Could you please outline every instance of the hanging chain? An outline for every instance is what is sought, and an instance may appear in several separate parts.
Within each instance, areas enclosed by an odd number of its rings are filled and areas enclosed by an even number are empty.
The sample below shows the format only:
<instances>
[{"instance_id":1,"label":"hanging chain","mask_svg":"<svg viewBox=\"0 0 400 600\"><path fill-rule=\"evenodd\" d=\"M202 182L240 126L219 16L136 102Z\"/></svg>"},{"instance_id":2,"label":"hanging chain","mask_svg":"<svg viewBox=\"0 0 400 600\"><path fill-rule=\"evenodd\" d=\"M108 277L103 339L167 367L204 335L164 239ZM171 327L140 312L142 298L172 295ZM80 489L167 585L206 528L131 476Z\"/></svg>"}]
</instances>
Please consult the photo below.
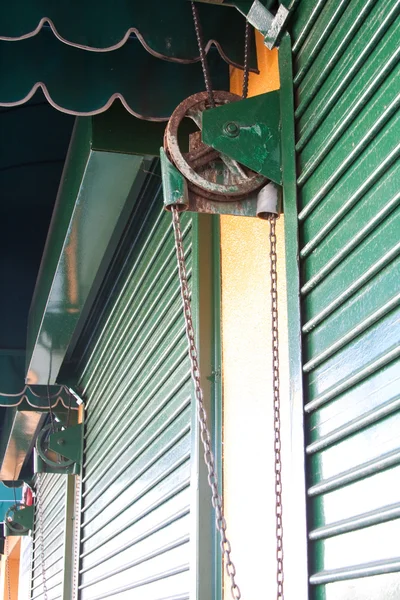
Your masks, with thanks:
<instances>
[{"instance_id":1,"label":"hanging chain","mask_svg":"<svg viewBox=\"0 0 400 600\"><path fill-rule=\"evenodd\" d=\"M191 5L193 18L196 35L204 78L206 90L208 94L209 98L210 107L213 108L215 107L215 102L212 87L211 79L205 49L203 43L202 33L202 29L199 17L197 4L192 0Z\"/></svg>"},{"instance_id":2,"label":"hanging chain","mask_svg":"<svg viewBox=\"0 0 400 600\"><path fill-rule=\"evenodd\" d=\"M249 77L250 52L250 43L251 39L250 37L251 29L251 25L246 19L245 32L244 57L243 85L242 90L242 98L246 99L248 95Z\"/></svg>"},{"instance_id":3,"label":"hanging chain","mask_svg":"<svg viewBox=\"0 0 400 600\"><path fill-rule=\"evenodd\" d=\"M209 67L203 41L202 28L197 7L196 2L192 1L191 4L193 19L202 68L206 90L208 94L210 107L214 109L215 103ZM246 19L245 32L244 55L243 86L242 89L242 98L246 99L248 95L249 73L250 49L251 35L251 25Z\"/></svg>"},{"instance_id":4,"label":"hanging chain","mask_svg":"<svg viewBox=\"0 0 400 600\"><path fill-rule=\"evenodd\" d=\"M47 395L49 412L50 416L51 427L53 434L55 430L55 420L52 408L51 399L50 397L49 384L47 386Z\"/></svg>"},{"instance_id":5,"label":"hanging chain","mask_svg":"<svg viewBox=\"0 0 400 600\"><path fill-rule=\"evenodd\" d=\"M227 526L223 511L223 500L218 491L218 483L214 456L212 450L211 436L208 427L206 411L204 405L197 349L194 332L189 290L179 213L176 207L172 206L171 208L179 275L181 295L183 304L187 341L188 339L189 356L191 364L191 374L194 385L200 431L200 435L204 450L204 458L208 473L208 481L212 495L212 504L215 510L217 529L220 535L221 545L226 571L230 579L232 597L236 600L241 599L241 592L235 580L236 570L231 558L231 545L226 534Z\"/></svg>"},{"instance_id":6,"label":"hanging chain","mask_svg":"<svg viewBox=\"0 0 400 600\"><path fill-rule=\"evenodd\" d=\"M11 600L11 589L10 568L10 560L9 547L9 543L8 536L6 536L5 540L5 544L6 566L6 572L7 588L8 600Z\"/></svg>"},{"instance_id":7,"label":"hanging chain","mask_svg":"<svg viewBox=\"0 0 400 600\"><path fill-rule=\"evenodd\" d=\"M72 584L72 600L77 600L78 596L79 563L80 545L80 522L81 500L81 492L82 484L80 475L75 475L75 498L74 515L73 538L73 561Z\"/></svg>"},{"instance_id":8,"label":"hanging chain","mask_svg":"<svg viewBox=\"0 0 400 600\"><path fill-rule=\"evenodd\" d=\"M40 545L41 565L42 574L43 594L43 600L48 600L47 579L45 563L44 532L43 534L44 521L43 517L42 494L42 474L39 473L37 476L36 497L36 506L38 517L38 523L39 531L38 540ZM37 531L37 525L36 527L36 533Z\"/></svg>"},{"instance_id":9,"label":"hanging chain","mask_svg":"<svg viewBox=\"0 0 400 600\"><path fill-rule=\"evenodd\" d=\"M235 581L236 569L230 558L231 546L226 536L226 521L223 514L222 498L218 493L218 486L214 458L211 448L211 441L203 399L198 361L198 355L194 335L189 292L180 224L179 211L172 206L172 217L175 236L175 243L178 261L181 292L184 308L185 321L191 364L192 377L194 381L202 443L204 447L204 456L208 471L208 480L212 493L212 501L216 514L216 524L221 537L221 546L225 560L227 573L231 580L231 587L232 597L236 600L241 598L240 590ZM274 416L275 491L276 537L277 583L277 600L284 600L283 546L281 452L281 427L280 402L278 311L277 262L276 239L276 225L277 215L271 213L269 217L270 227L270 266L271 288L273 384ZM209 98L211 108L215 107L210 75L203 43L201 27L196 2L191 2L194 23L206 88ZM243 75L242 98L246 99L248 95L249 77L249 64L251 24L246 20L244 52L244 70Z\"/></svg>"},{"instance_id":10,"label":"hanging chain","mask_svg":"<svg viewBox=\"0 0 400 600\"><path fill-rule=\"evenodd\" d=\"M277 582L277 600L284 600L283 581L284 577L283 572L283 537L282 510L281 441L280 391L279 370L279 351L278 306L277 265L276 234L276 215L269 215L270 229L270 265L271 287L272 339L273 390L274 408L274 441L275 463L275 491L276 535Z\"/></svg>"}]
</instances>

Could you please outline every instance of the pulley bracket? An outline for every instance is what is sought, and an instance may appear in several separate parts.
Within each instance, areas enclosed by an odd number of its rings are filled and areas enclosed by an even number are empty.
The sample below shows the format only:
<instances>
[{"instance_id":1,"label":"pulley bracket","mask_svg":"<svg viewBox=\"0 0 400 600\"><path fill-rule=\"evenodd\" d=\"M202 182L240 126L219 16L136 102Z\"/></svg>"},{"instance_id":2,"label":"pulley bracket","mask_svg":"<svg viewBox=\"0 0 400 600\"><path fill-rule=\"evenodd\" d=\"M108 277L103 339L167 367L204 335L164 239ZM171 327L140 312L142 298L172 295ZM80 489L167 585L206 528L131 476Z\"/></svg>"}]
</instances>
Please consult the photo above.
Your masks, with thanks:
<instances>
[{"instance_id":1,"label":"pulley bracket","mask_svg":"<svg viewBox=\"0 0 400 600\"><path fill-rule=\"evenodd\" d=\"M243 100L232 94L216 92L217 108L207 108L205 93L197 94L180 105L171 118L166 130L164 148L160 153L165 206L177 205L180 210L188 210L194 212L268 218L268 214L280 214L282 192L280 92L274 91ZM179 149L178 126L185 117L193 118L200 130L190 136L189 153L183 154Z\"/></svg>"},{"instance_id":2,"label":"pulley bracket","mask_svg":"<svg viewBox=\"0 0 400 600\"><path fill-rule=\"evenodd\" d=\"M202 113L202 141L207 145L227 155L231 158L243 164L251 170L261 174L275 183L281 185L282 181L281 156L280 96L279 91L270 92L207 110Z\"/></svg>"},{"instance_id":3,"label":"pulley bracket","mask_svg":"<svg viewBox=\"0 0 400 600\"><path fill-rule=\"evenodd\" d=\"M161 152L161 162L165 203L167 207L171 205L178 205L179 210L217 214L226 214L267 218L270 213L280 213L280 204L282 175L281 171L280 96L278 91L243 100L237 95L222 91L213 91L216 108L209 108L208 92L202 92L189 97L179 105L172 115L165 131L164 148ZM188 119L193 121L198 130L189 135L189 153L181 150L180 125Z\"/></svg>"},{"instance_id":4,"label":"pulley bracket","mask_svg":"<svg viewBox=\"0 0 400 600\"><path fill-rule=\"evenodd\" d=\"M171 206L176 206L180 212L186 211L211 214L226 214L240 216L266 218L269 213L277 214L281 213L281 188L272 182L267 183L259 192L250 195L243 199L228 201L216 201L197 194L189 189L185 178L171 162L162 147L160 151L162 177L164 194L164 205L167 210L171 210Z\"/></svg>"},{"instance_id":5,"label":"pulley bracket","mask_svg":"<svg viewBox=\"0 0 400 600\"><path fill-rule=\"evenodd\" d=\"M21 503L20 504L11 506L7 513L5 519L6 536L24 536L29 535L29 532L33 530L34 520L34 506L27 506Z\"/></svg>"},{"instance_id":6,"label":"pulley bracket","mask_svg":"<svg viewBox=\"0 0 400 600\"><path fill-rule=\"evenodd\" d=\"M77 425L69 427L63 430L54 432L50 436L48 445L49 449L60 454L67 459L72 460L75 464L82 465L83 449L83 424L77 424Z\"/></svg>"},{"instance_id":7,"label":"pulley bracket","mask_svg":"<svg viewBox=\"0 0 400 600\"><path fill-rule=\"evenodd\" d=\"M57 424L52 432L53 427L50 423L41 431L36 442L36 446L34 456L34 469L35 473L79 474L82 462L83 452L83 425L79 424L65 428L61 427Z\"/></svg>"}]
</instances>

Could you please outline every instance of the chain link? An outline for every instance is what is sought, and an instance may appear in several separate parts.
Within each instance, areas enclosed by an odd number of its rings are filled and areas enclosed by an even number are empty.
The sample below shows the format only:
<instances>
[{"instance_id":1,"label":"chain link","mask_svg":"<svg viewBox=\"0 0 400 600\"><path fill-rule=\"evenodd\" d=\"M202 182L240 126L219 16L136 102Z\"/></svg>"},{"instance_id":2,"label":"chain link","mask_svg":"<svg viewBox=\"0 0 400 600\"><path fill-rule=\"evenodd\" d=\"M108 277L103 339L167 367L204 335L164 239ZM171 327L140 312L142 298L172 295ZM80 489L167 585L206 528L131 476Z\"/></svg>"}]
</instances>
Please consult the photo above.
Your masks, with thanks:
<instances>
[{"instance_id":1,"label":"chain link","mask_svg":"<svg viewBox=\"0 0 400 600\"><path fill-rule=\"evenodd\" d=\"M45 563L45 559L44 536L43 532L44 524L43 514L42 495L42 474L39 473L37 476L36 497L36 508L38 516L38 522L36 529L37 533L37 527L39 528L38 535L38 539L40 547L41 563L42 576L43 592L43 600L48 600L47 579Z\"/></svg>"},{"instance_id":2,"label":"chain link","mask_svg":"<svg viewBox=\"0 0 400 600\"><path fill-rule=\"evenodd\" d=\"M249 72L250 50L250 43L251 25L246 19L245 32L244 57L243 85L242 90L242 98L246 99L248 95L249 77Z\"/></svg>"},{"instance_id":3,"label":"chain link","mask_svg":"<svg viewBox=\"0 0 400 600\"><path fill-rule=\"evenodd\" d=\"M215 103L212 86L210 73L203 41L202 33L202 29L198 12L198 8L195 2L192 1L191 4L193 19L197 41L201 62L205 84L206 90L208 94L211 109L215 107Z\"/></svg>"},{"instance_id":4,"label":"chain link","mask_svg":"<svg viewBox=\"0 0 400 600\"><path fill-rule=\"evenodd\" d=\"M197 351L193 326L190 301L190 294L188 286L179 214L177 207L171 207L181 289L191 365L192 378L194 382L201 436L204 449L204 457L208 472L208 480L212 494L212 502L216 515L216 525L221 537L221 545L227 573L230 578L232 597L236 600L241 599L241 592L235 581L236 569L230 558L231 546L226 535L226 522L223 512L222 498L218 493L218 486L214 458L211 448L211 437L209 432L201 385ZM279 359L278 302L277 269L276 228L277 215L271 214L269 218L270 226L270 260L272 335L272 349L274 420L275 487L276 543L277 577L277 600L284 600L282 499L281 428L280 402ZM212 109L215 105L210 75L202 38L201 24L195 2L191 2L194 23L206 88ZM244 52L244 65L242 99L247 98L249 82L249 61L251 24L246 20Z\"/></svg>"},{"instance_id":5,"label":"chain link","mask_svg":"<svg viewBox=\"0 0 400 600\"><path fill-rule=\"evenodd\" d=\"M80 545L80 521L81 499L81 492L82 484L80 475L75 475L75 494L74 515L73 538L73 562L72 585L72 600L77 600L78 596L79 563Z\"/></svg>"},{"instance_id":6,"label":"chain link","mask_svg":"<svg viewBox=\"0 0 400 600\"><path fill-rule=\"evenodd\" d=\"M6 572L7 588L8 600L11 600L11 588L10 567L10 562L9 543L8 536L6 536L5 541L5 546L6 568Z\"/></svg>"},{"instance_id":7,"label":"chain link","mask_svg":"<svg viewBox=\"0 0 400 600\"><path fill-rule=\"evenodd\" d=\"M283 571L283 536L282 513L282 482L281 471L282 467L281 460L281 426L280 403L279 359L278 303L277 266L276 233L276 215L269 215L270 231L269 239L270 243L271 310L272 316L272 356L273 376L272 380L273 388L274 412L274 442L275 464L275 498L276 532L277 588L277 600L284 600L283 580L284 578Z\"/></svg>"},{"instance_id":8,"label":"chain link","mask_svg":"<svg viewBox=\"0 0 400 600\"><path fill-rule=\"evenodd\" d=\"M204 405L200 374L198 355L194 331L188 282L179 213L178 209L173 206L171 208L179 275L181 295L183 304L186 334L188 342L189 356L191 364L191 374L194 385L200 431L200 435L204 450L204 458L208 473L208 482L211 490L212 502L215 511L216 527L220 535L221 545L226 571L230 579L232 598L236 600L240 600L241 593L236 581L236 569L231 559L231 545L226 535L227 525L223 511L223 500L218 491L218 482L214 456L212 450L211 435L208 427L206 411Z\"/></svg>"}]
</instances>

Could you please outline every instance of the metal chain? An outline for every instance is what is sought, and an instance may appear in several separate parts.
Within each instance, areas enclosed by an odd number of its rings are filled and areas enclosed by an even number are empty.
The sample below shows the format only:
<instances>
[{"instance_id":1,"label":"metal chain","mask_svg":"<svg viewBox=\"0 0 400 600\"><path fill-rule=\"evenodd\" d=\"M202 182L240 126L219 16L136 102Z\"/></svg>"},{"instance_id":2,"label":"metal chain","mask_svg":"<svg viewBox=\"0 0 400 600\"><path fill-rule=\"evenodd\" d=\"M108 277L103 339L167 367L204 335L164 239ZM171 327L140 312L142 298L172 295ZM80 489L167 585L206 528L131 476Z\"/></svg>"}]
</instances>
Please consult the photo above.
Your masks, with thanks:
<instances>
[{"instance_id":1,"label":"metal chain","mask_svg":"<svg viewBox=\"0 0 400 600\"><path fill-rule=\"evenodd\" d=\"M282 481L281 472L282 468L281 459L281 426L280 403L279 359L278 303L277 266L276 233L276 215L269 215L270 229L270 236L269 234L270 248L271 302L272 324L272 351L273 381L274 417L274 441L275 463L275 509L276 517L276 548L277 570L277 600L284 600L283 582L284 578L283 569L283 536L282 513Z\"/></svg>"},{"instance_id":2,"label":"metal chain","mask_svg":"<svg viewBox=\"0 0 400 600\"><path fill-rule=\"evenodd\" d=\"M50 396L49 385L47 385L47 395L49 412L52 431L54 434L55 428L55 420L53 412L52 407Z\"/></svg>"},{"instance_id":3,"label":"metal chain","mask_svg":"<svg viewBox=\"0 0 400 600\"><path fill-rule=\"evenodd\" d=\"M43 532L44 528L43 510L41 492L42 482L42 474L39 473L37 476L36 497L36 508L38 516L38 523L39 531L38 540L40 545L41 563L42 576L43 592L43 600L48 600L47 580L45 562L44 536ZM36 527L36 533L37 531L37 525Z\"/></svg>"},{"instance_id":4,"label":"metal chain","mask_svg":"<svg viewBox=\"0 0 400 600\"><path fill-rule=\"evenodd\" d=\"M196 2L192 1L191 4L193 19L202 68L206 90L209 97L210 108L215 108L215 101L213 92L209 67L203 41L202 28L197 7ZM249 73L249 68L251 32L251 25L246 19L245 32L244 55L243 86L242 89L242 98L246 99L248 95Z\"/></svg>"},{"instance_id":5,"label":"metal chain","mask_svg":"<svg viewBox=\"0 0 400 600\"><path fill-rule=\"evenodd\" d=\"M246 99L248 95L249 77L250 43L251 24L246 20L245 31L244 57L244 69L243 76L242 99Z\"/></svg>"},{"instance_id":6,"label":"metal chain","mask_svg":"<svg viewBox=\"0 0 400 600\"><path fill-rule=\"evenodd\" d=\"M198 10L196 3L192 1L191 4L193 19L198 46L204 78L206 90L208 94L209 98L210 107L213 108L215 107L215 102L213 93L210 73L205 51L204 44L203 46L202 30Z\"/></svg>"},{"instance_id":7,"label":"metal chain","mask_svg":"<svg viewBox=\"0 0 400 600\"><path fill-rule=\"evenodd\" d=\"M198 409L198 415L204 452L204 456L208 471L208 479L212 494L212 501L216 514L216 524L221 537L221 546L226 564L226 569L231 581L231 590L233 598L237 600L241 598L240 590L235 582L236 570L230 558L231 546L226 536L226 523L223 513L222 498L218 493L218 486L216 474L214 457L211 449L211 439L207 424L207 416L204 408L198 361L198 354L195 342L190 302L190 295L188 287L179 215L178 209L172 207L172 217L175 236L175 242L178 261L181 290L184 309L186 332L188 340L192 372ZM284 600L283 546L281 452L281 427L280 404L278 313L277 263L276 240L276 225L277 215L269 215L270 227L270 266L271 288L272 336L274 420L275 485L276 543L277 577L277 600ZM195 2L191 2L193 17L205 82L205 86L209 96L211 109L215 106L207 59L204 48L198 10ZM243 77L242 98L246 99L248 95L250 42L251 24L246 20L244 52L244 70Z\"/></svg>"},{"instance_id":8,"label":"metal chain","mask_svg":"<svg viewBox=\"0 0 400 600\"><path fill-rule=\"evenodd\" d=\"M6 574L7 586L8 600L11 600L11 589L10 568L10 562L9 545L8 536L6 536L5 541L5 545L6 565Z\"/></svg>"},{"instance_id":9,"label":"metal chain","mask_svg":"<svg viewBox=\"0 0 400 600\"><path fill-rule=\"evenodd\" d=\"M240 600L241 593L236 581L236 569L231 559L231 545L226 535L227 525L223 510L223 500L218 491L218 482L214 456L212 450L211 435L208 427L206 411L204 405L200 374L198 355L194 331L188 282L179 213L176 207L172 205L171 209L180 284L181 295L183 304L186 333L188 342L189 356L191 364L191 374L194 385L200 431L200 435L204 450L204 458L208 473L208 482L211 490L212 500L216 518L216 527L220 535L221 542L220 544L224 559L226 571L231 581L231 591L233 600Z\"/></svg>"},{"instance_id":10,"label":"metal chain","mask_svg":"<svg viewBox=\"0 0 400 600\"><path fill-rule=\"evenodd\" d=\"M80 522L81 500L81 490L82 484L80 475L75 475L75 500L74 513L73 542L73 564L72 583L73 581L72 589L73 591L72 596L72 600L77 600L78 596L79 561L80 547Z\"/></svg>"}]
</instances>

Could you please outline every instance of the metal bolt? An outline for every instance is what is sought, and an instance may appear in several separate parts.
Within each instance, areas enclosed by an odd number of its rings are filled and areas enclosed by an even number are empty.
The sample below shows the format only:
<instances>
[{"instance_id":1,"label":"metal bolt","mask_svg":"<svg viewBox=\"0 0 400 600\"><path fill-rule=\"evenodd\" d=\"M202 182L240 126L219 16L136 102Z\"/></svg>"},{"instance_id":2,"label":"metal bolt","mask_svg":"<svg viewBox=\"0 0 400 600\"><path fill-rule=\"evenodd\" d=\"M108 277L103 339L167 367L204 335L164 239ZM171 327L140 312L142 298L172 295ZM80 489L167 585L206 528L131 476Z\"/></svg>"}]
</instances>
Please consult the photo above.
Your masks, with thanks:
<instances>
[{"instance_id":1,"label":"metal bolt","mask_svg":"<svg viewBox=\"0 0 400 600\"><path fill-rule=\"evenodd\" d=\"M240 127L234 122L229 122L224 125L224 130L225 134L231 137L235 137L239 135L240 131Z\"/></svg>"},{"instance_id":2,"label":"metal bolt","mask_svg":"<svg viewBox=\"0 0 400 600\"><path fill-rule=\"evenodd\" d=\"M58 439L57 444L61 446L62 445L64 445L65 441L63 438L59 438L61 439Z\"/></svg>"}]
</instances>

